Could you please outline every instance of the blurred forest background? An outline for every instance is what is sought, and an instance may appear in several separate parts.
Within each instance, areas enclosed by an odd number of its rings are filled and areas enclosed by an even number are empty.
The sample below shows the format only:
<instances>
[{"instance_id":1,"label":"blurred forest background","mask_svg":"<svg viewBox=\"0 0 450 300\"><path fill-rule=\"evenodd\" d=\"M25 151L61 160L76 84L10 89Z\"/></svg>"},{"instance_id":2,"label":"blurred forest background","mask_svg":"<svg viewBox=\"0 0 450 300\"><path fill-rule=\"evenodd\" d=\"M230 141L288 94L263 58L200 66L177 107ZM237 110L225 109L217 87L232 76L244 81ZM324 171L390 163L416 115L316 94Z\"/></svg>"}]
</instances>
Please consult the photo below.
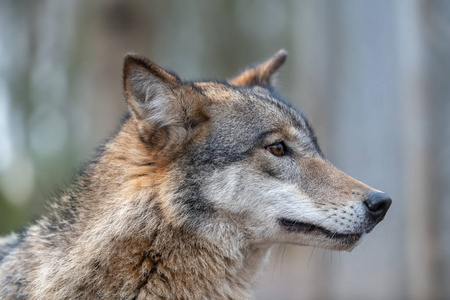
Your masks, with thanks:
<instances>
[{"instance_id":1,"label":"blurred forest background","mask_svg":"<svg viewBox=\"0 0 450 300\"><path fill-rule=\"evenodd\" d=\"M281 94L307 115L315 128L325 155L338 167L352 176L388 193L394 201L386 218L352 253L335 253L304 247L275 248L273 257L256 291L256 299L450 299L450 1L438 0L321 1L220 1L34 0L1 0L0 5L0 234L7 234L28 224L44 211L44 202L70 181L76 169L93 154L93 150L116 128L125 109L122 93L121 66L124 55L131 51L145 55L164 67L174 70L184 79L230 78L248 65L265 59L281 48L288 49L289 58L281 73L279 90Z\"/></svg>"}]
</instances>

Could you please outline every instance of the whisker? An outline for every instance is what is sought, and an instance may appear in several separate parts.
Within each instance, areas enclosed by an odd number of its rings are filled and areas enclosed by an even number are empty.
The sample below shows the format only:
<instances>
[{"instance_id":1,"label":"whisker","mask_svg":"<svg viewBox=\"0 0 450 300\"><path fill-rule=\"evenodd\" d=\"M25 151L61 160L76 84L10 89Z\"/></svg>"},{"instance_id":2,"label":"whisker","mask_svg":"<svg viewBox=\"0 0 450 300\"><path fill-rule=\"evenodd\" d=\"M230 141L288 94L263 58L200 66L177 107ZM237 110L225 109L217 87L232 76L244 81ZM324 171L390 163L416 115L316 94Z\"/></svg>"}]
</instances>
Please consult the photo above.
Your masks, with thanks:
<instances>
[{"instance_id":1,"label":"whisker","mask_svg":"<svg viewBox=\"0 0 450 300\"><path fill-rule=\"evenodd\" d=\"M314 246L311 252L310 257L308 261L306 272L309 270L310 263L314 253L314 250L317 248Z\"/></svg>"},{"instance_id":2,"label":"whisker","mask_svg":"<svg viewBox=\"0 0 450 300\"><path fill-rule=\"evenodd\" d=\"M280 275L282 274L283 264L285 251L286 249L286 245L284 242L283 247L283 249L281 255L281 260L280 271Z\"/></svg>"},{"instance_id":3,"label":"whisker","mask_svg":"<svg viewBox=\"0 0 450 300\"><path fill-rule=\"evenodd\" d=\"M333 261L333 251L330 251L330 269L332 269Z\"/></svg>"},{"instance_id":4,"label":"whisker","mask_svg":"<svg viewBox=\"0 0 450 300\"><path fill-rule=\"evenodd\" d=\"M273 282L274 275L276 268L277 263L280 251L282 245L281 243L278 247L275 257L274 265L273 268L272 272L271 279Z\"/></svg>"}]
</instances>

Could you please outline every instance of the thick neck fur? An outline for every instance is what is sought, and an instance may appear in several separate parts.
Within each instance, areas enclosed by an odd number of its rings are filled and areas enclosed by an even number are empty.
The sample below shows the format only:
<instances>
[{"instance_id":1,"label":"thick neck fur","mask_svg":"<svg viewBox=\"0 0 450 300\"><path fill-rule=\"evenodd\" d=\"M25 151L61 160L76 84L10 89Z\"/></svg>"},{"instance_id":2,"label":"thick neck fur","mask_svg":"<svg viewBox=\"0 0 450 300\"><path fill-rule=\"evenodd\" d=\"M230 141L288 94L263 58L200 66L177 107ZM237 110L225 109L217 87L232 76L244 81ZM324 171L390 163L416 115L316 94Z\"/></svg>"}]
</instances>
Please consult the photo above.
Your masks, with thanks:
<instances>
[{"instance_id":1,"label":"thick neck fur","mask_svg":"<svg viewBox=\"0 0 450 300\"><path fill-rule=\"evenodd\" d=\"M167 166L157 164L149 158L149 149L136 137L137 133L131 121L126 121L118 135L106 145L103 153L96 163L89 166L79 180L74 191L62 197L61 205L55 209L55 215L35 226L30 227L26 240L36 255L32 258L26 258L29 267L28 278L23 278L30 283L22 293L33 299L116 299L241 299L250 297L250 291L260 266L267 255L267 248L259 249L233 241L232 233L221 232L224 242L214 242L186 226L178 220L170 201L171 195Z\"/></svg>"}]
</instances>

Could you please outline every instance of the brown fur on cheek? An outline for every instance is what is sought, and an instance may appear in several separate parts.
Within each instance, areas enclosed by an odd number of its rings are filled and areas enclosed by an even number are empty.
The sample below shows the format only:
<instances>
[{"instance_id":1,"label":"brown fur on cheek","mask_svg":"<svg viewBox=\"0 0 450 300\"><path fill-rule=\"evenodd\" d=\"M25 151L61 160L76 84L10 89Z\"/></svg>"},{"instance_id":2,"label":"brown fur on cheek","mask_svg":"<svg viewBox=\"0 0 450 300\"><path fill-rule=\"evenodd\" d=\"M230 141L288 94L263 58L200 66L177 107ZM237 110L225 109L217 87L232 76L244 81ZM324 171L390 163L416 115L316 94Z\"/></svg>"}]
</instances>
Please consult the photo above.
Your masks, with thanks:
<instances>
[{"instance_id":1,"label":"brown fur on cheek","mask_svg":"<svg viewBox=\"0 0 450 300\"><path fill-rule=\"evenodd\" d=\"M162 149L153 147L139 140L137 130L133 119L130 119L128 123L124 124L125 135L119 134L116 140L116 144L113 151L107 153L105 158L110 166L115 165L117 170L121 170L120 176L124 179L120 186L120 193L127 196L123 197L129 201L135 201L131 199L144 198L151 199L151 204L156 206L166 221L175 226L181 226L185 223L186 217L183 213L183 209L175 199L184 196L179 194L180 182L184 181L185 173L173 169L173 166L178 166L186 150L186 147L195 147L197 143L201 143L204 138L208 135L210 128L208 123L204 123L191 130L189 139L183 139L173 146L171 144L165 145ZM115 172L111 177L118 176Z\"/></svg>"}]
</instances>

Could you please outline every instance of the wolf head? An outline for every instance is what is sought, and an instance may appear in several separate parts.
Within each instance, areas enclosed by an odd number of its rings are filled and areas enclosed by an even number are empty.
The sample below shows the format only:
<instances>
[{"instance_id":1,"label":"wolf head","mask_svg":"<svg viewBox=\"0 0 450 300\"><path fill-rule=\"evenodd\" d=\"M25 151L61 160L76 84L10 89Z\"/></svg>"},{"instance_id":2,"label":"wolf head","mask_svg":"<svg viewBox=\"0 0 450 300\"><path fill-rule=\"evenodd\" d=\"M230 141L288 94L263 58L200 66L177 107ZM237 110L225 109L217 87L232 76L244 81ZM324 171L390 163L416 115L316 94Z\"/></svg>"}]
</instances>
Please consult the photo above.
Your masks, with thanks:
<instances>
[{"instance_id":1,"label":"wolf head","mask_svg":"<svg viewBox=\"0 0 450 300\"><path fill-rule=\"evenodd\" d=\"M123 77L125 95L131 115L130 121L135 126L139 142L145 145L148 164L154 166L147 172L154 172L152 178L161 182L154 205L158 206L162 216L174 226L182 226L217 244L227 243L236 247L267 245L281 242L322 247L337 250L350 250L383 219L391 203L391 199L387 195L352 178L335 168L322 154L312 129L305 117L278 97L273 91L273 81L277 71L286 59L287 53L282 49L268 60L245 71L230 81L224 82L201 81L197 82L185 82L141 56L130 54L125 58ZM141 184L138 188L147 189L147 185Z\"/></svg>"}]
</instances>

